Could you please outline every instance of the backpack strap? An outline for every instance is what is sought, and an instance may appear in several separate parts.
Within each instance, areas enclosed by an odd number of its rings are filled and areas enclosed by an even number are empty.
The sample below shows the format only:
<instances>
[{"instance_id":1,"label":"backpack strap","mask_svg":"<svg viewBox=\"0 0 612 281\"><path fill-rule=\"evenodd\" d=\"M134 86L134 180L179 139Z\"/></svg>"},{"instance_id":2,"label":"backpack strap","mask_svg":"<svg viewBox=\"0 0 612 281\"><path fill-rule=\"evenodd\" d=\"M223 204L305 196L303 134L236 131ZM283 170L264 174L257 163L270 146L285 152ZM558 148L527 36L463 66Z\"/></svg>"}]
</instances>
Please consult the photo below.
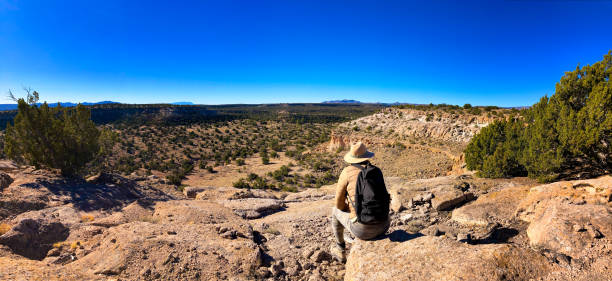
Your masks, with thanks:
<instances>
[{"instance_id":1,"label":"backpack strap","mask_svg":"<svg viewBox=\"0 0 612 281\"><path fill-rule=\"evenodd\" d=\"M348 191L345 191L347 199L348 199L349 203L353 206L354 210L357 210L355 205L350 198L349 193L348 195Z\"/></svg>"},{"instance_id":2,"label":"backpack strap","mask_svg":"<svg viewBox=\"0 0 612 281\"><path fill-rule=\"evenodd\" d=\"M346 196L349 202L353 207L353 208L357 214L358 211L357 207L352 200L351 200L347 190L345 191L346 195ZM356 163L351 164L351 166L353 166L361 170L360 173L366 168L361 165L362 164ZM368 162L367 161L366 166L370 163ZM358 217L359 217L358 213L357 216ZM356 191L357 193L357 190Z\"/></svg>"}]
</instances>

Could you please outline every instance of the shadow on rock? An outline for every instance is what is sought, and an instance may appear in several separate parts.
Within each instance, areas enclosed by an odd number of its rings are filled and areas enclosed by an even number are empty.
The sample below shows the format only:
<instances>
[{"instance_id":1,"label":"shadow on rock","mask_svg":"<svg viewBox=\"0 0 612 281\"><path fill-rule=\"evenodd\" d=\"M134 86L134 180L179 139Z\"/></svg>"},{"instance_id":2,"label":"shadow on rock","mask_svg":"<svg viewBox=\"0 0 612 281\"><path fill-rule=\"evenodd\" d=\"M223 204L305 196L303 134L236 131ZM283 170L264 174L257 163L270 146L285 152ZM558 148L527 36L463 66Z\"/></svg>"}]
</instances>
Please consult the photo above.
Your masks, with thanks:
<instances>
[{"instance_id":1,"label":"shadow on rock","mask_svg":"<svg viewBox=\"0 0 612 281\"><path fill-rule=\"evenodd\" d=\"M511 228L503 227L499 227L501 228L495 228L490 237L489 237L482 239L474 240L470 241L470 244L491 244L506 243L510 240L509 239L519 234L519 231L515 229Z\"/></svg>"},{"instance_id":2,"label":"shadow on rock","mask_svg":"<svg viewBox=\"0 0 612 281\"><path fill-rule=\"evenodd\" d=\"M405 242L412 239L420 237L425 235L420 233L416 233L412 234L407 232L403 230L396 230L392 232L375 240L379 240L388 239L393 242Z\"/></svg>"},{"instance_id":3,"label":"shadow on rock","mask_svg":"<svg viewBox=\"0 0 612 281\"><path fill-rule=\"evenodd\" d=\"M173 198L162 191L152 187L146 186L141 186L130 180L113 174L102 174L92 181L87 181L79 179L60 179L48 181L39 181L35 183L29 183L23 185L32 188L45 188L55 195L62 197L67 197L72 204L78 209L83 211L106 210L123 206L136 200L142 198L147 198L147 201L166 201Z\"/></svg>"}]
</instances>

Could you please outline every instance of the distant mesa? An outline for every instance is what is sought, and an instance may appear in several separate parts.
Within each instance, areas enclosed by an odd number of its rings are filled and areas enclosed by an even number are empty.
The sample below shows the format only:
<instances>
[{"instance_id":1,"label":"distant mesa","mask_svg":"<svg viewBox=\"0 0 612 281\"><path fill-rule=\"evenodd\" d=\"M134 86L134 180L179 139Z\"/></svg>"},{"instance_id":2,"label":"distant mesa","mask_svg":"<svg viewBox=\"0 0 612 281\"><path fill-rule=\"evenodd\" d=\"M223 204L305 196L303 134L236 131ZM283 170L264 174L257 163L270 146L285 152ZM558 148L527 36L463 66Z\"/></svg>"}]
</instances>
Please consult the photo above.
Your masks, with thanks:
<instances>
[{"instance_id":1,"label":"distant mesa","mask_svg":"<svg viewBox=\"0 0 612 281\"><path fill-rule=\"evenodd\" d=\"M180 102L176 102L170 103L173 105L194 105L194 103L193 102L189 102L184 101Z\"/></svg>"}]
</instances>

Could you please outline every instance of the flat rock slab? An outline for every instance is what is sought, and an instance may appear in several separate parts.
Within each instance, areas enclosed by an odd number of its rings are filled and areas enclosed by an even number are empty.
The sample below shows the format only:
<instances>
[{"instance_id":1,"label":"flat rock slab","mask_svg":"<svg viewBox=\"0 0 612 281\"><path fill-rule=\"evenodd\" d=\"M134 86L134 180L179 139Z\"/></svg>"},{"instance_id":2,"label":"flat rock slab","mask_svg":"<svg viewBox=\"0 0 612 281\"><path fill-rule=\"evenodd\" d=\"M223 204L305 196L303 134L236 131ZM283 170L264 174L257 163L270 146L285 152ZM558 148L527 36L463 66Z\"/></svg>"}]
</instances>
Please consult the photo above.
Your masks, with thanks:
<instances>
[{"instance_id":1,"label":"flat rock slab","mask_svg":"<svg viewBox=\"0 0 612 281\"><path fill-rule=\"evenodd\" d=\"M274 213L283 210L284 206L283 201L275 199L251 198L244 198L246 199L224 200L217 201L222 205L234 211L234 213L244 218L249 219L254 219Z\"/></svg>"},{"instance_id":2,"label":"flat rock slab","mask_svg":"<svg viewBox=\"0 0 612 281\"><path fill-rule=\"evenodd\" d=\"M328 188L326 189L321 188L319 189L310 189L300 192L287 195L284 199L284 201L289 202L302 202L307 201L328 200L333 199L335 196L334 192Z\"/></svg>"},{"instance_id":3,"label":"flat rock slab","mask_svg":"<svg viewBox=\"0 0 612 281\"><path fill-rule=\"evenodd\" d=\"M522 186L518 187L511 187L480 196L477 200L452 211L452 219L457 222L466 225L484 226L493 223L501 223L503 224L513 218L517 207L519 203L526 195L529 189L527 186Z\"/></svg>"},{"instance_id":4,"label":"flat rock slab","mask_svg":"<svg viewBox=\"0 0 612 281\"><path fill-rule=\"evenodd\" d=\"M407 234L374 241L364 241L358 240L353 245L347 261L345 280L507 280L507 276L512 276L514 280L522 280L537 279L558 268L558 265L549 263L543 256L531 250L522 249L506 244L467 245L447 238L430 236L414 237ZM402 239L404 235L406 240Z\"/></svg>"}]
</instances>

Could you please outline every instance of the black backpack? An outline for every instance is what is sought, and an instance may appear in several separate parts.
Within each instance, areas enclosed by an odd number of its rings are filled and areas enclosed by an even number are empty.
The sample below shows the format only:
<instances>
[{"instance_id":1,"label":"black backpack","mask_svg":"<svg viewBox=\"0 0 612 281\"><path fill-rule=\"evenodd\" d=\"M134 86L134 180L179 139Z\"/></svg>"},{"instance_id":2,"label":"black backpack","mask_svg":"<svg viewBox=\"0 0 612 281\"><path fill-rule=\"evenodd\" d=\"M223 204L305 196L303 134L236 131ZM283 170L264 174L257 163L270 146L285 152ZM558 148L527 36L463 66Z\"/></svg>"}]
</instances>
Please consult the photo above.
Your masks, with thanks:
<instances>
[{"instance_id":1,"label":"black backpack","mask_svg":"<svg viewBox=\"0 0 612 281\"><path fill-rule=\"evenodd\" d=\"M353 203L347 193L347 197L353 206L356 212L358 221L363 224L377 224L387 221L389 213L390 197L389 193L387 191L382 172L379 168L369 163L364 167L359 164L352 164L362 170L357 177L355 196L356 202Z\"/></svg>"}]
</instances>

